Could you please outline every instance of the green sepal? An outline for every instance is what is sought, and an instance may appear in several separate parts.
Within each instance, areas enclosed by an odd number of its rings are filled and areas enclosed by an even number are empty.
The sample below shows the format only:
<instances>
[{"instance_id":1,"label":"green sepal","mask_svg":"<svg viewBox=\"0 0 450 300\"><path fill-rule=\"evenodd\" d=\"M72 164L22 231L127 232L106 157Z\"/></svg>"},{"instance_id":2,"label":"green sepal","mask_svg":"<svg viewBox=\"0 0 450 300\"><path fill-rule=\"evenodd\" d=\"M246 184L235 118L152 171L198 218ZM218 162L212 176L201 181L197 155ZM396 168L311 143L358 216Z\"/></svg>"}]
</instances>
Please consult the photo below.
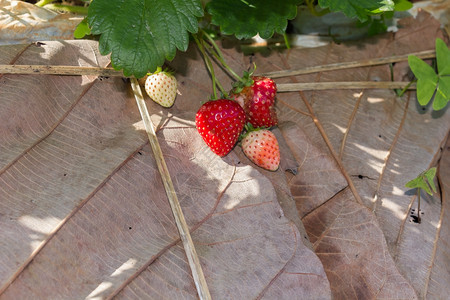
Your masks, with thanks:
<instances>
[{"instance_id":1,"label":"green sepal","mask_svg":"<svg viewBox=\"0 0 450 300\"><path fill-rule=\"evenodd\" d=\"M241 92L244 88L245 87L249 87L253 85L254 84L254 80L252 78L253 75L256 70L256 64L253 64L253 70L249 71L244 71L240 81L234 82L232 85L233 89L233 93L237 94Z\"/></svg>"}]
</instances>

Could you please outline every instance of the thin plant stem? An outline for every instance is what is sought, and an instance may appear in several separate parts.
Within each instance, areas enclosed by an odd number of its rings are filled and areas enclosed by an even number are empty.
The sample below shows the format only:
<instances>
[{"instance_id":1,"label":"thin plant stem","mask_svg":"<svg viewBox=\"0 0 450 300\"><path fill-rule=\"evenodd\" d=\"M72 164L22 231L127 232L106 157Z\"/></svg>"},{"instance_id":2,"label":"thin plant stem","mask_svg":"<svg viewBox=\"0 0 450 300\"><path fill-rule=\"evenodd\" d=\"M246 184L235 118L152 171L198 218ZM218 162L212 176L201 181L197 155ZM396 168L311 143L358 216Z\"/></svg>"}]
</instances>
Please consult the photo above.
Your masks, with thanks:
<instances>
[{"instance_id":1,"label":"thin plant stem","mask_svg":"<svg viewBox=\"0 0 450 300\"><path fill-rule=\"evenodd\" d=\"M418 203L417 218L418 216L417 220L419 224L421 223L420 210L420 199L421 189L419 188L417 188Z\"/></svg>"},{"instance_id":2,"label":"thin plant stem","mask_svg":"<svg viewBox=\"0 0 450 300\"><path fill-rule=\"evenodd\" d=\"M34 4L37 6L42 7L55 1L56 0L41 0L36 3Z\"/></svg>"},{"instance_id":3,"label":"thin plant stem","mask_svg":"<svg viewBox=\"0 0 450 300\"><path fill-rule=\"evenodd\" d=\"M300 69L292 70L293 69L279 71L267 72L257 75L261 76L265 76L273 78L277 78L308 74L328 71L370 66L387 64L388 63L403 61L407 61L409 55L414 55L422 59L435 57L436 54L434 50L428 50L426 51L418 52L394 56L383 57L379 58L374 58L356 61L343 62L317 66L305 67Z\"/></svg>"},{"instance_id":4,"label":"thin plant stem","mask_svg":"<svg viewBox=\"0 0 450 300\"><path fill-rule=\"evenodd\" d=\"M203 35L202 36L206 37L209 42L213 46L209 48L212 50L213 47L214 51L210 51L228 72L239 81L243 81L243 79L233 70L229 66L226 62L224 57L220 49L215 42L213 38L206 33L207 32L202 31Z\"/></svg>"},{"instance_id":5,"label":"thin plant stem","mask_svg":"<svg viewBox=\"0 0 450 300\"><path fill-rule=\"evenodd\" d=\"M309 90L316 90L339 89L370 89L368 88L377 89L402 89L408 86L408 88L412 88L410 82L394 82L388 81L384 82L366 81L356 81L352 82L317 82L287 83L283 83L277 84L277 92L289 92Z\"/></svg>"},{"instance_id":6,"label":"thin plant stem","mask_svg":"<svg viewBox=\"0 0 450 300\"><path fill-rule=\"evenodd\" d=\"M214 52L208 51L209 50L205 48L211 46L203 40L201 42L204 50L204 54L203 54L209 62L212 68L212 63L209 57L208 58L208 53L212 55L214 55ZM223 95L226 97L228 96L227 93L219 81L214 78L212 79L216 82L215 83ZM214 73L214 70L213 71Z\"/></svg>"},{"instance_id":7,"label":"thin plant stem","mask_svg":"<svg viewBox=\"0 0 450 300\"><path fill-rule=\"evenodd\" d=\"M393 63L390 63L389 66L390 71L390 75L391 81L394 81L394 74Z\"/></svg>"},{"instance_id":8,"label":"thin plant stem","mask_svg":"<svg viewBox=\"0 0 450 300\"><path fill-rule=\"evenodd\" d=\"M83 15L87 15L88 13L88 7L80 6L65 5L59 4L48 4L44 6L44 8L55 11L59 11L77 14Z\"/></svg>"},{"instance_id":9,"label":"thin plant stem","mask_svg":"<svg viewBox=\"0 0 450 300\"><path fill-rule=\"evenodd\" d=\"M288 37L286 33L283 34L285 44L287 49L291 49L290 43Z\"/></svg>"},{"instance_id":10,"label":"thin plant stem","mask_svg":"<svg viewBox=\"0 0 450 300\"><path fill-rule=\"evenodd\" d=\"M410 88L411 85L417 81L416 79L412 80L398 93L399 98L400 97L402 97L406 91Z\"/></svg>"},{"instance_id":11,"label":"thin plant stem","mask_svg":"<svg viewBox=\"0 0 450 300\"><path fill-rule=\"evenodd\" d=\"M200 40L196 35L192 35L199 49L202 54L209 72L212 78L213 91L213 95L214 99L218 99L217 95L216 80L214 68L211 61L206 52L204 47L203 40L202 38L200 42ZM223 88L219 83L219 88L224 95L227 93L223 90Z\"/></svg>"},{"instance_id":12,"label":"thin plant stem","mask_svg":"<svg viewBox=\"0 0 450 300\"><path fill-rule=\"evenodd\" d=\"M36 75L40 74L63 75L80 75L103 76L109 76L107 77L115 76L124 77L123 72L121 71L115 70L112 68L88 67L72 66L50 65L0 65L0 74L31 74Z\"/></svg>"}]
</instances>

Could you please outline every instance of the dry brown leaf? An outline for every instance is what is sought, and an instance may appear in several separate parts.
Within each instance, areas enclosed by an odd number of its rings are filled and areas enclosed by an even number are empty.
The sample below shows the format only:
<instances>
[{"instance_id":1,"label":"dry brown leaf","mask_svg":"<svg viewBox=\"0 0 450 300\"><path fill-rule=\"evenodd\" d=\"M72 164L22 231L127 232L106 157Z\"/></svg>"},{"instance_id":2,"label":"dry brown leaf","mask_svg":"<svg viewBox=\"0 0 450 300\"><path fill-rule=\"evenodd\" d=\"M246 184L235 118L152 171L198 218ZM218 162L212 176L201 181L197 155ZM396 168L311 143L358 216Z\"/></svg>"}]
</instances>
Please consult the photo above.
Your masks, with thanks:
<instances>
[{"instance_id":1,"label":"dry brown leaf","mask_svg":"<svg viewBox=\"0 0 450 300\"><path fill-rule=\"evenodd\" d=\"M1 120L8 120L0 123L1 138L0 205L1 246L0 257L0 287L2 299L107 298L112 296L138 298L197 298L195 287L178 235L164 189L135 104L127 82L119 78L96 79L91 77L36 75L3 75L0 79ZM277 193L269 180L254 168L240 163L235 153L222 160L209 150L195 130L193 117L200 104L208 95L208 77L202 61L191 51L174 62L182 94L170 110L148 103L159 129L158 136L184 213L189 226L213 298L271 298L274 294L285 299L297 295L306 298L330 298L330 287L320 260L305 244L296 226L284 216L277 200ZM32 45L23 52L9 57L19 64L83 65L106 66L108 59L98 56L95 42L72 41L68 42L47 42L39 47ZM12 50L0 49L7 54Z\"/></svg>"},{"instance_id":2,"label":"dry brown leaf","mask_svg":"<svg viewBox=\"0 0 450 300\"><path fill-rule=\"evenodd\" d=\"M239 148L222 160L210 152L194 129L195 112L210 92L210 81L198 53L194 50L179 55L169 66L176 71L182 94L170 110L148 102L182 207L189 225L213 298L348 299L374 298L407 299L448 295L448 216L446 202L448 191L448 153L442 157L439 173L443 197L423 197L422 208L425 213L422 224L410 222L410 210L415 204L415 193L403 187L405 183L439 160L450 125L450 116L446 110L438 114L419 110L413 92L399 99L389 90L328 91L283 94L277 97L283 150L293 155L278 172L266 172L252 166ZM107 298L115 295L124 298L197 298L195 288L152 154L127 82L119 78L99 80L92 77L29 76L3 75L0 79L0 137L0 227L0 287L4 299L31 298ZM403 30L364 43L335 45L256 57L258 71L263 72L414 52L433 49L435 37L443 37L438 24L426 14L419 14L416 21L405 21ZM109 61L100 56L94 42L70 42L0 48L2 63L55 64L105 66ZM276 82L359 80L391 80L388 65L280 79ZM225 51L226 59L233 69L241 70L250 66L249 60L231 48ZM399 63L393 68L397 80L408 80L407 63ZM218 71L220 82L230 82L231 78ZM283 171L299 167L297 176ZM306 240L301 216L312 244Z\"/></svg>"},{"instance_id":3,"label":"dry brown leaf","mask_svg":"<svg viewBox=\"0 0 450 300\"><path fill-rule=\"evenodd\" d=\"M367 297L408 298L413 296L412 288L420 299L425 295L430 281L430 266L434 264L435 250L445 246L437 240L439 229L437 225L444 221L439 197L425 199L421 204L427 220L419 225L410 221L410 209L414 207L415 193L404 187L405 183L435 163L441 152L440 148L450 129L450 116L446 110L439 112L422 111L416 104L415 94L411 92L400 99L391 90L364 90L342 91L338 90L315 92L280 94L278 104L281 115L280 120L292 122L281 128L300 164L299 175L289 177L292 194L316 250L324 265L335 297L345 299ZM296 69L310 66L402 54L418 51L434 49L435 37L443 38L439 23L423 12L415 20L407 19L399 32L362 43L334 45L316 49L293 50L286 54L271 55L270 59L259 57L256 62L261 73L288 68ZM276 82L355 81L371 80L378 81L390 81L389 65L336 71L286 78ZM355 223L339 233L333 230L336 224L332 221L343 208L351 212L346 217ZM397 80L408 80L407 64L395 64L394 71ZM364 271L380 253L384 258L375 259L379 267L369 272ZM366 240L360 244L361 234L365 237L372 237L379 242L373 244ZM360 226L357 219L363 215L370 226ZM340 191L348 185L343 201ZM335 256L345 256L345 260L337 260ZM444 278L449 278L445 271L440 269ZM441 295L449 294L444 287ZM372 210L375 214L376 219L370 214ZM391 282L387 287L383 282ZM391 277L399 279L392 282Z\"/></svg>"},{"instance_id":4,"label":"dry brown leaf","mask_svg":"<svg viewBox=\"0 0 450 300\"><path fill-rule=\"evenodd\" d=\"M436 240L434 246L432 264L429 268L428 278L423 294L426 299L440 298L444 295L449 295L449 289L448 284L450 281L450 263L449 259L450 255L450 249L447 242L450 240L450 226L449 222L450 218L450 208L449 204L450 196L450 138L449 138L443 151L442 159L439 164L438 174L437 174L440 185L442 198L442 202L441 217L437 225Z\"/></svg>"}]
</instances>

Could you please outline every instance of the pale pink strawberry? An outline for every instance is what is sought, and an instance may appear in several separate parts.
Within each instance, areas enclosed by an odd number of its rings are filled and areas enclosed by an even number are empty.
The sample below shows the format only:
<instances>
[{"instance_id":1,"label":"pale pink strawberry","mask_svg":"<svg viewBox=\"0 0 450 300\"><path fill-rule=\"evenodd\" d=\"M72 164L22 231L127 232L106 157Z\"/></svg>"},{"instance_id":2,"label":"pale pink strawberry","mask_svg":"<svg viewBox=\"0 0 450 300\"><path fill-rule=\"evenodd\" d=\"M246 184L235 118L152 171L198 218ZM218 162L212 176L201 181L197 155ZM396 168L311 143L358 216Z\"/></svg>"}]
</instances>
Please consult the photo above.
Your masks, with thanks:
<instances>
[{"instance_id":1,"label":"pale pink strawberry","mask_svg":"<svg viewBox=\"0 0 450 300\"><path fill-rule=\"evenodd\" d=\"M175 77L171 74L163 71L164 72L158 72L154 74L148 76L145 83L145 89L149 97L155 102L159 104L164 107L171 107L174 103L176 97L177 91L177 81Z\"/></svg>"},{"instance_id":2,"label":"pale pink strawberry","mask_svg":"<svg viewBox=\"0 0 450 300\"><path fill-rule=\"evenodd\" d=\"M276 171L278 169L280 162L280 154L279 145L277 140L274 134L270 131L266 129L252 129L245 135L241 142L241 144L244 154L254 163L262 168L272 171Z\"/></svg>"}]
</instances>

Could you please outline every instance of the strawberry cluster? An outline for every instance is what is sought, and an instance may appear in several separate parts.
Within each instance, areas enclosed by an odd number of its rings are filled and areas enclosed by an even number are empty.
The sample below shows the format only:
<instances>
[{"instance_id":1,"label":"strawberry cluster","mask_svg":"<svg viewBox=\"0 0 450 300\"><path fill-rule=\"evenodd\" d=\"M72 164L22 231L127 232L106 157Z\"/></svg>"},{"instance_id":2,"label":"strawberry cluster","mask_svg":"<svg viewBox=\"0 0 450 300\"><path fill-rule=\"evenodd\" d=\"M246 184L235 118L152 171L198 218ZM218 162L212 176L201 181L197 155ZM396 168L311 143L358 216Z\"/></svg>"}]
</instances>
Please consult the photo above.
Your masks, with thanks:
<instances>
[{"instance_id":1,"label":"strawberry cluster","mask_svg":"<svg viewBox=\"0 0 450 300\"><path fill-rule=\"evenodd\" d=\"M271 79L266 77L248 77L248 81L240 84L231 93L231 99L220 99L207 102L201 106L196 115L196 127L205 142L213 152L220 156L225 156L232 150L241 136L241 144L244 154L253 162L257 165L265 169L273 171L277 170L280 162L280 155L278 142L275 136L271 131L267 129L277 125L278 121L274 105L277 90L275 82ZM245 133L243 133L245 127Z\"/></svg>"}]
</instances>

